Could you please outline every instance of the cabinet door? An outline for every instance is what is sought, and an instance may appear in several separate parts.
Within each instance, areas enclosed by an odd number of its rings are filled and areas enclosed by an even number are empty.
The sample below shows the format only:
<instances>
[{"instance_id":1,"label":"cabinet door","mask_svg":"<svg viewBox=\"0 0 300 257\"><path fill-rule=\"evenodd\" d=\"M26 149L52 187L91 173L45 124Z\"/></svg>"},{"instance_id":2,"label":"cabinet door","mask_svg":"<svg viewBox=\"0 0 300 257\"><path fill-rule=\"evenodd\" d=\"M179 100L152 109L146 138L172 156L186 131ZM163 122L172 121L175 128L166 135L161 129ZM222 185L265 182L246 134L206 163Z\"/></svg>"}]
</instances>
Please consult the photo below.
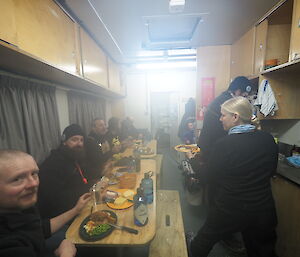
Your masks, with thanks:
<instances>
[{"instance_id":1,"label":"cabinet door","mask_svg":"<svg viewBox=\"0 0 300 257\"><path fill-rule=\"evenodd\" d=\"M0 40L10 43L14 45L17 45L16 27L15 16L15 6L13 0L5 0L1 1L1 5L0 26Z\"/></svg>"},{"instance_id":2,"label":"cabinet door","mask_svg":"<svg viewBox=\"0 0 300 257\"><path fill-rule=\"evenodd\" d=\"M300 195L300 187L293 184L280 177L278 177L272 180L272 190L276 205L278 219L277 234L278 238L276 248L278 256L283 257L300 257L300 217L300 207L299 203Z\"/></svg>"},{"instance_id":3,"label":"cabinet door","mask_svg":"<svg viewBox=\"0 0 300 257\"><path fill-rule=\"evenodd\" d=\"M121 92L120 75L120 71L119 66L115 63L109 58L108 59L108 70L109 84L109 88L115 91L120 93Z\"/></svg>"},{"instance_id":4,"label":"cabinet door","mask_svg":"<svg viewBox=\"0 0 300 257\"><path fill-rule=\"evenodd\" d=\"M231 79L233 79L238 76L253 76L254 59L254 55L255 33L255 29L254 27L246 33L237 41L232 45L231 56Z\"/></svg>"},{"instance_id":5,"label":"cabinet door","mask_svg":"<svg viewBox=\"0 0 300 257\"><path fill-rule=\"evenodd\" d=\"M75 24L53 0L15 0L16 23L18 44L19 48L36 57L58 68L71 73L76 74L77 70L76 63L76 51L75 44L76 40L75 35Z\"/></svg>"},{"instance_id":6,"label":"cabinet door","mask_svg":"<svg viewBox=\"0 0 300 257\"><path fill-rule=\"evenodd\" d=\"M300 58L300 0L294 0L293 15L292 22L291 35L290 46L289 61L295 60Z\"/></svg>"},{"instance_id":7,"label":"cabinet door","mask_svg":"<svg viewBox=\"0 0 300 257\"><path fill-rule=\"evenodd\" d=\"M255 38L255 52L254 71L254 75L259 75L260 72L263 71L266 52L267 31L268 27L268 20L266 19L257 26L256 25Z\"/></svg>"},{"instance_id":8,"label":"cabinet door","mask_svg":"<svg viewBox=\"0 0 300 257\"><path fill-rule=\"evenodd\" d=\"M103 51L87 33L82 29L80 29L81 46L82 50L83 68L84 77L93 81L105 87L108 87L108 79L107 58Z\"/></svg>"}]
</instances>

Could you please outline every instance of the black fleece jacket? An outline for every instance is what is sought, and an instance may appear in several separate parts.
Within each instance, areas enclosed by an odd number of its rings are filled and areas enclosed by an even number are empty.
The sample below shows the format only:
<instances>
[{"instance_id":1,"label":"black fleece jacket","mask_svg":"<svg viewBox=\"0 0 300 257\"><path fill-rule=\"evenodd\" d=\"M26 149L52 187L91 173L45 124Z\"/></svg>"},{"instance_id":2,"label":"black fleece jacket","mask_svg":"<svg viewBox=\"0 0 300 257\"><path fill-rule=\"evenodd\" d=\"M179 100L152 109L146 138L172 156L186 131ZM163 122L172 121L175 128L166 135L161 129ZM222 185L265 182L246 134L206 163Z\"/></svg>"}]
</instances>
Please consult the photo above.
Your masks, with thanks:
<instances>
[{"instance_id":1,"label":"black fleece jacket","mask_svg":"<svg viewBox=\"0 0 300 257\"><path fill-rule=\"evenodd\" d=\"M214 196L214 202L217 207L227 212L236 211L260 211L274 208L274 204L271 190L270 179L272 175L276 172L278 156L278 147L271 135L262 131L256 131L254 132L228 135L218 140L213 147L207 166L199 170L198 176L202 183L214 184L216 190Z\"/></svg>"},{"instance_id":2,"label":"black fleece jacket","mask_svg":"<svg viewBox=\"0 0 300 257\"><path fill-rule=\"evenodd\" d=\"M43 253L45 245L45 238L50 237L50 224L49 220L45 220L41 221L36 209L34 207L23 211L7 213L0 213L0 257L36 257L43 256Z\"/></svg>"}]
</instances>

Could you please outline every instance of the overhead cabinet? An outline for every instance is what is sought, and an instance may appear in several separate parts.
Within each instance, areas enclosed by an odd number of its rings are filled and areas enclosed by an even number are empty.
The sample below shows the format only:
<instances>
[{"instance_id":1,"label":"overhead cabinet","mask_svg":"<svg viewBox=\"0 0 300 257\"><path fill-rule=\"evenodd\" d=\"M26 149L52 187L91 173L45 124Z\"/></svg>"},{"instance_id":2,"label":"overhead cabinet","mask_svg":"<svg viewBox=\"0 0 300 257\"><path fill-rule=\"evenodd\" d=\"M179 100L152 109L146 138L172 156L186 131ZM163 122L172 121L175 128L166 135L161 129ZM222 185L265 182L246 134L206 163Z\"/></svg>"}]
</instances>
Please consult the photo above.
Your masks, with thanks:
<instances>
[{"instance_id":1,"label":"overhead cabinet","mask_svg":"<svg viewBox=\"0 0 300 257\"><path fill-rule=\"evenodd\" d=\"M299 59L300 59L300 0L294 0L293 14L291 30L290 53L289 51L289 61L293 61Z\"/></svg>"},{"instance_id":2,"label":"overhead cabinet","mask_svg":"<svg viewBox=\"0 0 300 257\"><path fill-rule=\"evenodd\" d=\"M119 97L125 94L120 82L120 67L112 61L108 64L107 56L90 35L85 32L54 0L2 0L1 4L0 27L0 55L6 59L0 59L0 68L46 80L80 89L103 93L109 95ZM110 85L112 90L108 90Z\"/></svg>"},{"instance_id":3,"label":"overhead cabinet","mask_svg":"<svg viewBox=\"0 0 300 257\"><path fill-rule=\"evenodd\" d=\"M108 71L107 58L103 51L89 35L82 29L80 29L80 35L81 45L82 57L83 73L84 77L101 85L108 88Z\"/></svg>"},{"instance_id":4,"label":"overhead cabinet","mask_svg":"<svg viewBox=\"0 0 300 257\"><path fill-rule=\"evenodd\" d=\"M4 0L6 1L1 1L1 9L2 9L0 17L0 40L14 45L17 45L17 34L15 16L15 8L14 1L12 0Z\"/></svg>"}]
</instances>

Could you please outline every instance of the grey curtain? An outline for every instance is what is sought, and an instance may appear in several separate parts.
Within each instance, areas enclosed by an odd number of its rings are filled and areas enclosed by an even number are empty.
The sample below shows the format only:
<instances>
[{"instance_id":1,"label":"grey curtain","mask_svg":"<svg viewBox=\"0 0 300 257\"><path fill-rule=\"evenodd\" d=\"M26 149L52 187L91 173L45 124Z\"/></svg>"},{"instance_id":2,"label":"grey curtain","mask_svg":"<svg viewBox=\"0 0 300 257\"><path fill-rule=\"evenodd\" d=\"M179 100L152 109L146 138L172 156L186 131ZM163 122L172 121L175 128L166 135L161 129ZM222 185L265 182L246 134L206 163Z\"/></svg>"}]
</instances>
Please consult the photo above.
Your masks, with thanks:
<instances>
[{"instance_id":1,"label":"grey curtain","mask_svg":"<svg viewBox=\"0 0 300 257\"><path fill-rule=\"evenodd\" d=\"M0 148L17 149L30 153L38 162L42 161L49 153L51 149L57 147L60 139L59 126L59 122L54 87L50 87L40 83L24 79L16 78L0 74Z\"/></svg>"},{"instance_id":2,"label":"grey curtain","mask_svg":"<svg viewBox=\"0 0 300 257\"><path fill-rule=\"evenodd\" d=\"M72 91L68 91L68 96L69 118L71 124L75 123L81 126L84 131L86 135L90 132L91 127L91 123L94 118L99 117L105 119L105 100L101 98L79 93Z\"/></svg>"}]
</instances>

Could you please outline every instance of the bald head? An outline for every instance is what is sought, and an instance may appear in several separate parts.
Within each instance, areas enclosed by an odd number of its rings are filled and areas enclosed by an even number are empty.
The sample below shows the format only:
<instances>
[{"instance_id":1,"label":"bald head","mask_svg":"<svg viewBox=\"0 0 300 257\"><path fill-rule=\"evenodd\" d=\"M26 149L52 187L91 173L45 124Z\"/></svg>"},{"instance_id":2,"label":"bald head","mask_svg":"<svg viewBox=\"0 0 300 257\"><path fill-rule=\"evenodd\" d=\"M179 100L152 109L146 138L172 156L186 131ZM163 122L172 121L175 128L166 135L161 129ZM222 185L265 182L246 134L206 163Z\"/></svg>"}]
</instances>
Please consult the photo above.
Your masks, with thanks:
<instances>
[{"instance_id":1,"label":"bald head","mask_svg":"<svg viewBox=\"0 0 300 257\"><path fill-rule=\"evenodd\" d=\"M39 183L38 172L38 168L36 163L32 157L28 154L21 151L15 150L0 150L0 211L22 210L30 207L36 203L37 197L37 192Z\"/></svg>"},{"instance_id":2,"label":"bald head","mask_svg":"<svg viewBox=\"0 0 300 257\"><path fill-rule=\"evenodd\" d=\"M18 159L20 159L28 157L32 158L31 155L28 154L24 152L17 150L3 149L5 150L0 150L0 172L6 168L6 165L15 161Z\"/></svg>"}]
</instances>

